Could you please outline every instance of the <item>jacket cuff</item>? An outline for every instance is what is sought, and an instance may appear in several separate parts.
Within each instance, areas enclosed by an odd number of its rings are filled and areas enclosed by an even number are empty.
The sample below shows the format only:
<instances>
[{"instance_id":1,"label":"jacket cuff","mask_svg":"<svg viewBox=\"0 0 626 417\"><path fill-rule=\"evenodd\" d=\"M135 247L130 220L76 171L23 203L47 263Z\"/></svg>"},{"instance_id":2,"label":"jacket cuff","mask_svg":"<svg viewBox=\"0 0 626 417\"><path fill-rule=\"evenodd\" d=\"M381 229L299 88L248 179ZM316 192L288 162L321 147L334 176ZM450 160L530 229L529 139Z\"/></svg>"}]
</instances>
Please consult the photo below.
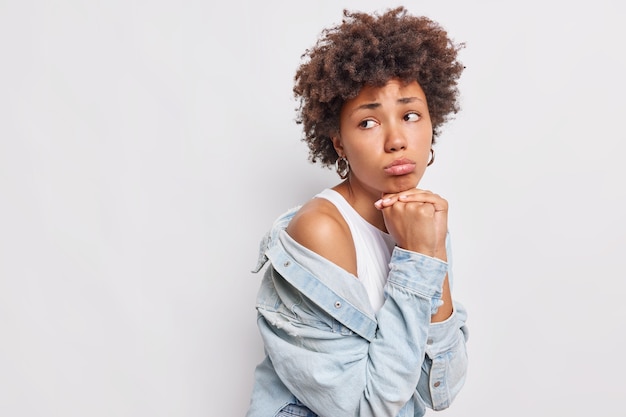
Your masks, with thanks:
<instances>
[{"instance_id":1,"label":"jacket cuff","mask_svg":"<svg viewBox=\"0 0 626 417\"><path fill-rule=\"evenodd\" d=\"M453 349L458 342L459 335L458 332L460 326L458 319L456 310L454 310L449 318L443 321L430 324L429 329L427 342L426 353L430 358L434 358Z\"/></svg>"},{"instance_id":2,"label":"jacket cuff","mask_svg":"<svg viewBox=\"0 0 626 417\"><path fill-rule=\"evenodd\" d=\"M388 280L388 284L392 284L403 288L431 300L431 314L435 314L441 303L442 287L448 268L448 263L439 259L428 256L415 252L396 247L394 247L389 265L390 269Z\"/></svg>"}]
</instances>

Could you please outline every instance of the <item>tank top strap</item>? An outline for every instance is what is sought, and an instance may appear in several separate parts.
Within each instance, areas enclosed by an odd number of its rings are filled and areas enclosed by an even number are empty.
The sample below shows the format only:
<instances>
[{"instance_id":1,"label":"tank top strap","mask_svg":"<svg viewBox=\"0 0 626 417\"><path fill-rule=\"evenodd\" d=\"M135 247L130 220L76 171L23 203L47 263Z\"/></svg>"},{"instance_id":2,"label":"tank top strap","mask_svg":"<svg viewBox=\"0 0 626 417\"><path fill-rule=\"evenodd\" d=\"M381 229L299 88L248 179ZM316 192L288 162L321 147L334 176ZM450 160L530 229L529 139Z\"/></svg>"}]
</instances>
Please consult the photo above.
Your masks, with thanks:
<instances>
[{"instance_id":1,"label":"tank top strap","mask_svg":"<svg viewBox=\"0 0 626 417\"><path fill-rule=\"evenodd\" d=\"M367 291L370 302L376 312L381 307L384 301L384 286L386 282L388 273L388 266L392 249L395 244L390 235L380 230L365 220L347 201L341 194L331 189L326 189L319 193L315 197L326 199L336 207L348 225L352 235L356 254L357 268L357 276Z\"/></svg>"}]
</instances>

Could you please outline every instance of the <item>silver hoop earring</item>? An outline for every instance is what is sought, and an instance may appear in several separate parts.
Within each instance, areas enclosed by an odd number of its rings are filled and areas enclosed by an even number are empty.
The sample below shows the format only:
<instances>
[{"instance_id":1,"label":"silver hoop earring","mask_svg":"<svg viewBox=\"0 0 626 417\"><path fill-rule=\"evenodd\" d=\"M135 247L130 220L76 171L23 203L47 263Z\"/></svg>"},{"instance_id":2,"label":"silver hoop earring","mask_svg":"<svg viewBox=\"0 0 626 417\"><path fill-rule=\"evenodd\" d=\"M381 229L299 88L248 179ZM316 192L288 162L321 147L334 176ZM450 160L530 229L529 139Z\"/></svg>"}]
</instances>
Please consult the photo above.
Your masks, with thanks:
<instances>
[{"instance_id":1,"label":"silver hoop earring","mask_svg":"<svg viewBox=\"0 0 626 417\"><path fill-rule=\"evenodd\" d=\"M343 156L338 158L337 159L335 163L335 169L337 173L341 179L346 179L348 176L350 169L348 160Z\"/></svg>"},{"instance_id":2,"label":"silver hoop earring","mask_svg":"<svg viewBox=\"0 0 626 417\"><path fill-rule=\"evenodd\" d=\"M433 164L435 160L435 153L433 148L430 149L431 157L428 163L427 162L427 166L429 166Z\"/></svg>"}]
</instances>

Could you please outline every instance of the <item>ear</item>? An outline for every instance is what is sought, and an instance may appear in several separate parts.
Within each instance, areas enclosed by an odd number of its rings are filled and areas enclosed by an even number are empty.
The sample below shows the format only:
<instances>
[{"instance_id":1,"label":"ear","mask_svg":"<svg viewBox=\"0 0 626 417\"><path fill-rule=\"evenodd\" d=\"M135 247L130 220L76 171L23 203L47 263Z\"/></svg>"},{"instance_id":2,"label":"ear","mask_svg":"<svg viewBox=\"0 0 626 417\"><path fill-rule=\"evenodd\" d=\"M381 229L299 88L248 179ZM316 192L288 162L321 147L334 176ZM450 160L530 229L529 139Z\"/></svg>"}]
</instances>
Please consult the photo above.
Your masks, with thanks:
<instances>
[{"instance_id":1,"label":"ear","mask_svg":"<svg viewBox=\"0 0 626 417\"><path fill-rule=\"evenodd\" d=\"M340 157L346 156L345 155L345 154L341 140L341 139L337 133L336 135L332 136L331 139L335 150Z\"/></svg>"}]
</instances>

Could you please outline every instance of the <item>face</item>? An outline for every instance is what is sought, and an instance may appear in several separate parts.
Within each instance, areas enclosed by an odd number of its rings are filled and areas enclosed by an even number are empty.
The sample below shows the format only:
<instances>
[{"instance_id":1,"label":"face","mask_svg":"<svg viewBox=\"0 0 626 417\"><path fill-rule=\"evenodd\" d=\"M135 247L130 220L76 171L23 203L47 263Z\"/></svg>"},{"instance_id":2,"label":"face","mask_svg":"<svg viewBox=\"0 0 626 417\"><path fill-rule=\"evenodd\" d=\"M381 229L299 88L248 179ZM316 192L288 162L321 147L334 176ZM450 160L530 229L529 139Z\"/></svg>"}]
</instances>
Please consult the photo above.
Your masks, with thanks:
<instances>
[{"instance_id":1,"label":"face","mask_svg":"<svg viewBox=\"0 0 626 417\"><path fill-rule=\"evenodd\" d=\"M400 80L392 79L382 87L364 87L356 97L346 102L341 110L339 134L332 139L338 154L347 158L350 165L350 187L360 189L372 195L375 199L379 198L381 193L393 193L415 188L423 176L429 158L432 139L432 127L425 94L419 84L415 81L405 85Z\"/></svg>"}]
</instances>

